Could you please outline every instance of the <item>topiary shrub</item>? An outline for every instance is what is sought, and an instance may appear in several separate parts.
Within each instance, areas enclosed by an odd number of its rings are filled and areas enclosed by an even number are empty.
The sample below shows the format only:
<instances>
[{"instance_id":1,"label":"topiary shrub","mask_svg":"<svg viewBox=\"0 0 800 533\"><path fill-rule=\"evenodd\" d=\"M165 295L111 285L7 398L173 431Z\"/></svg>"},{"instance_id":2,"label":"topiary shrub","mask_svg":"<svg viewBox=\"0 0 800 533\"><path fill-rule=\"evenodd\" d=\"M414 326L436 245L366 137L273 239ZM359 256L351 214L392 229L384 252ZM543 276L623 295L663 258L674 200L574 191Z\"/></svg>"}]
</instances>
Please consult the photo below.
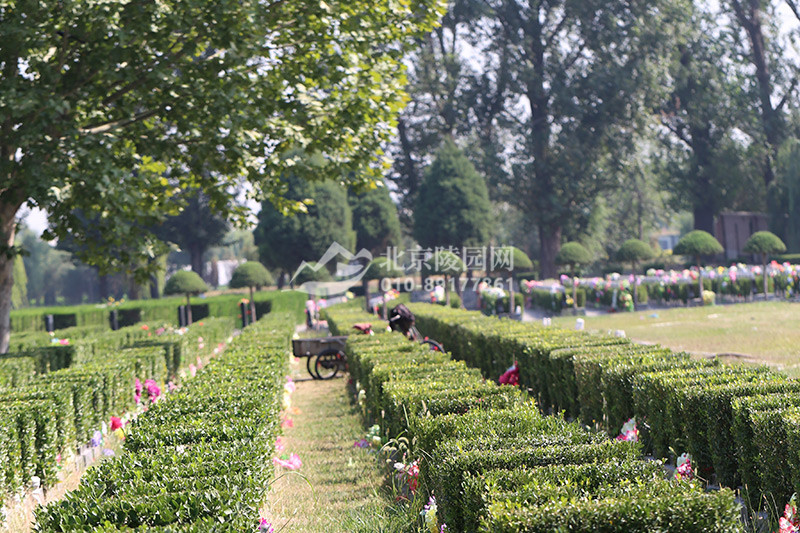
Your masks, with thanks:
<instances>
[{"instance_id":1,"label":"topiary shrub","mask_svg":"<svg viewBox=\"0 0 800 533\"><path fill-rule=\"evenodd\" d=\"M707 256L711 256L722 253L724 250L720 243L710 233L700 230L694 230L682 237L673 249L673 253L679 255L688 255L693 257L698 268L698 295L702 295L703 282L702 279L702 270L700 262L701 257Z\"/></svg>"},{"instance_id":2,"label":"topiary shrub","mask_svg":"<svg viewBox=\"0 0 800 533\"><path fill-rule=\"evenodd\" d=\"M786 252L786 246L780 238L774 234L768 231L760 231L751 235L743 248L743 252L759 255L762 261L763 285L764 297L766 301L768 297L767 276L766 268L768 255L779 254Z\"/></svg>"},{"instance_id":3,"label":"topiary shrub","mask_svg":"<svg viewBox=\"0 0 800 533\"><path fill-rule=\"evenodd\" d=\"M208 287L199 275L194 272L181 270L177 272L167 281L164 291L165 295L182 294L186 295L187 321L189 325L192 323L192 318L190 297L194 294L198 294L207 291Z\"/></svg>"},{"instance_id":4,"label":"topiary shrub","mask_svg":"<svg viewBox=\"0 0 800 533\"><path fill-rule=\"evenodd\" d=\"M249 288L249 296L251 317L253 321L257 320L256 313L256 308L254 300L254 289L257 287L263 287L274 283L272 276L266 268L260 263L256 261L247 261L237 267L232 276L229 286L232 288Z\"/></svg>"}]
</instances>

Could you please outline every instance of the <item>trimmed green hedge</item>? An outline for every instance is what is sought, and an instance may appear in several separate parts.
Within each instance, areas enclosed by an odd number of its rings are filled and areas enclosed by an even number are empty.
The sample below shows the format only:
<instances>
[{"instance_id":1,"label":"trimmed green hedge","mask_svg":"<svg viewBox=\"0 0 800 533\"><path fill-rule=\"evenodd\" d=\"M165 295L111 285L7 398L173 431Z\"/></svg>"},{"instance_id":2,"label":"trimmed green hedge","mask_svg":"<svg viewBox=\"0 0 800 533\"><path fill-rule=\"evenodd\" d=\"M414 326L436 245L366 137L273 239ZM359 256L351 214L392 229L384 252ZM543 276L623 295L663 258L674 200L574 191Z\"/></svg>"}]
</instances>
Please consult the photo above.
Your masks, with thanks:
<instances>
[{"instance_id":1,"label":"trimmed green hedge","mask_svg":"<svg viewBox=\"0 0 800 533\"><path fill-rule=\"evenodd\" d=\"M109 314L112 309L117 309L120 327L128 326L140 322L177 324L177 307L185 303L185 299L180 297L152 300L134 300L113 306L89 304L78 306L60 306L29 308L11 311L11 329L15 334L23 332L46 332L45 316L49 314L53 315L56 330L74 326L109 329ZM272 312L283 313L291 313L298 323L302 321L304 302L307 296L297 291L261 291L255 293L256 313L260 317ZM195 320L210 317L239 317L239 302L247 295L239 294L225 294L212 297L192 297L192 313Z\"/></svg>"},{"instance_id":2,"label":"trimmed green hedge","mask_svg":"<svg viewBox=\"0 0 800 533\"><path fill-rule=\"evenodd\" d=\"M212 531L237 532L254 530L258 524L258 511L274 470L270 459L280 427L279 412L288 365L288 347L295 321L290 315L277 315L261 320L238 336L222 356L213 360L192 380L139 417L129 430L123 454L90 470L84 477L79 488L37 512L37 530L43 532L120 531L138 528L166 532Z\"/></svg>"},{"instance_id":3,"label":"trimmed green hedge","mask_svg":"<svg viewBox=\"0 0 800 533\"><path fill-rule=\"evenodd\" d=\"M650 531L645 519L649 514L656 518L655 524L681 531L675 524L689 524L688 531L732 531L738 528L738 507L728 489L708 495L695 485L659 481L660 463L642 462L639 444L609 439L604 433L589 431L558 416L545 416L520 389L493 385L465 366L396 334L377 334L373 336L350 335L346 348L351 374L362 398L367 423L379 422L384 438L407 437L413 444L410 459L420 459L420 496L436 495L440 518L444 517L449 530L462 532L491 531L502 526L504 531L559 531L557 515L547 512L556 504L577 523L587 522L586 530L623 531ZM438 306L413 305L421 332L441 341L471 365L474 361L495 374L514 359L548 368L548 354L570 341L591 350L604 342L612 350L629 345L623 341L543 328L533 331L517 322L492 320L475 313L448 310ZM334 307L325 311L330 325L341 330L351 326L353 311ZM527 497L538 493L531 480L540 474L547 490L538 502ZM547 377L538 377L538 382L549 385ZM675 505L679 497L688 503L684 506ZM554 474L556 468L564 468L562 477ZM611 480L624 480L620 489ZM507 512L519 513L519 520ZM601 522L611 516L613 523ZM518 475L529 471L529 478Z\"/></svg>"},{"instance_id":4,"label":"trimmed green hedge","mask_svg":"<svg viewBox=\"0 0 800 533\"><path fill-rule=\"evenodd\" d=\"M476 313L445 309L423 304L410 304L421 330L440 341L454 356L481 370L485 376L494 379L516 360L520 365L520 382L535 398L544 412L564 412L568 417L579 418L585 424L605 430L611 437L616 436L625 421L635 415L644 449L659 457L689 451L703 479L715 479L726 486L736 487L743 481L750 488L783 500L794 491L800 491L800 479L792 482L783 471L790 455L794 461L794 444L786 444L793 431L794 412L776 411L778 398L786 405L800 404L800 384L764 367L742 367L722 365L715 360L695 360L661 347L635 345L624 339L545 327L486 317Z\"/></svg>"}]
</instances>

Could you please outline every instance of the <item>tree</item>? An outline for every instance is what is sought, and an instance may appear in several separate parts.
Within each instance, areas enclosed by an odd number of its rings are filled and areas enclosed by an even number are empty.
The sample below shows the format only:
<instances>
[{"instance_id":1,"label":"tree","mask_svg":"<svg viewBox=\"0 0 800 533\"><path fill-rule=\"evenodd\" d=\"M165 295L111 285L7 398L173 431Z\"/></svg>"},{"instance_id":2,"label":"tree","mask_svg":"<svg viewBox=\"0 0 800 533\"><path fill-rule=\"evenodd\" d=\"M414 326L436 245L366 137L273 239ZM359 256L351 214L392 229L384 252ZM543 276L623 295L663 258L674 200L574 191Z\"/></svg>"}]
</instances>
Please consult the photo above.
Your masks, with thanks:
<instances>
[{"instance_id":1,"label":"tree","mask_svg":"<svg viewBox=\"0 0 800 533\"><path fill-rule=\"evenodd\" d=\"M232 288L249 288L250 304L251 316L253 321L257 320L254 298L254 288L258 287L262 287L273 284L274 280L269 272L261 263L254 261L248 261L238 266L233 273L229 286Z\"/></svg>"},{"instance_id":2,"label":"tree","mask_svg":"<svg viewBox=\"0 0 800 533\"><path fill-rule=\"evenodd\" d=\"M443 143L434 160L426 172L424 180L418 192L414 214L414 236L422 247L452 247L459 249L466 246L473 247L485 245L488 240L492 226L491 211L485 179L477 173L474 167L455 143L448 139Z\"/></svg>"},{"instance_id":3,"label":"tree","mask_svg":"<svg viewBox=\"0 0 800 533\"><path fill-rule=\"evenodd\" d=\"M716 238L707 232L700 230L694 230L682 237L673 249L673 253L679 255L688 255L693 257L698 267L698 294L702 301L703 288L702 275L702 267L700 261L701 257L707 256L711 256L722 253L724 250Z\"/></svg>"},{"instance_id":4,"label":"tree","mask_svg":"<svg viewBox=\"0 0 800 533\"><path fill-rule=\"evenodd\" d=\"M181 194L176 200L182 203L182 208L179 214L167 217L164 221L156 230L156 234L162 239L175 244L189 253L192 270L203 278L204 274L204 258L207 250L212 246L220 244L230 229L228 221L219 214L210 204L208 197L201 191L191 191ZM215 279L212 284L216 283Z\"/></svg>"},{"instance_id":5,"label":"tree","mask_svg":"<svg viewBox=\"0 0 800 533\"><path fill-rule=\"evenodd\" d=\"M759 254L762 261L763 288L765 300L767 299L768 292L767 273L766 267L767 265L767 257L772 254L777 254L786 252L786 246L781 239L774 234L768 231L759 231L752 234L743 247L744 253Z\"/></svg>"},{"instance_id":6,"label":"tree","mask_svg":"<svg viewBox=\"0 0 800 533\"><path fill-rule=\"evenodd\" d=\"M387 303L385 299L386 290L384 290L382 280L388 278L393 278L402 276L405 273L386 257L379 257L371 261L362 279L365 297L367 311L371 312L369 304L370 297L369 284L371 280L378 280L378 289L384 297L383 318L387 319Z\"/></svg>"},{"instance_id":7,"label":"tree","mask_svg":"<svg viewBox=\"0 0 800 533\"><path fill-rule=\"evenodd\" d=\"M660 123L668 130L661 137L665 150L662 167L663 183L671 195L674 208L691 210L694 216L694 228L712 233L715 216L724 208L759 209L764 197L764 185L758 176L761 168L753 168L752 161L760 158L753 148L754 138L742 134L750 131L757 118L748 102L749 95L741 88L748 84L744 73L736 66L734 40L728 31L709 30L718 26L717 16L696 3L688 9L684 18L675 26L681 37L672 51L668 71L670 92L659 108Z\"/></svg>"},{"instance_id":8,"label":"tree","mask_svg":"<svg viewBox=\"0 0 800 533\"><path fill-rule=\"evenodd\" d=\"M556 275L555 260L565 231L589 215L600 191L609 187L615 175L605 170L607 158L631 149L630 137L653 107L660 93L659 69L662 55L672 44L664 29L670 26L673 9L666 0L651 2L600 1L572 2L510 2L503 0L484 0L481 15L469 25L475 50L470 53L483 58L482 78L493 80L484 100L498 110L488 130L495 153L508 152L507 171L498 177L503 198L529 214L539 233L541 246L540 261L543 277Z\"/></svg>"},{"instance_id":9,"label":"tree","mask_svg":"<svg viewBox=\"0 0 800 533\"><path fill-rule=\"evenodd\" d=\"M770 210L771 219L769 228L778 235L786 244L789 251L793 253L800 251L800 140L792 138L786 141L779 151L776 167L776 177L773 189L774 197L773 209Z\"/></svg>"},{"instance_id":10,"label":"tree","mask_svg":"<svg viewBox=\"0 0 800 533\"><path fill-rule=\"evenodd\" d=\"M645 242L639 239L628 239L621 246L617 253L618 260L631 264L633 277L633 287L634 309L638 302L638 285L636 275L638 265L641 261L645 261L651 259L655 255L652 247Z\"/></svg>"},{"instance_id":11,"label":"tree","mask_svg":"<svg viewBox=\"0 0 800 533\"><path fill-rule=\"evenodd\" d=\"M566 243L561 247L556 257L556 264L570 265L570 270L573 288L572 296L573 302L573 312L577 314L577 279L575 273L575 266L581 264L586 265L592 261L592 256L582 244L573 241Z\"/></svg>"},{"instance_id":12,"label":"tree","mask_svg":"<svg viewBox=\"0 0 800 533\"><path fill-rule=\"evenodd\" d=\"M157 265L133 258L153 256L160 243L150 230L176 209L169 198L184 188L202 188L214 209L230 208L229 193L243 176L251 182L253 195L272 200L283 212L299 208L298 203L282 201L285 171L305 179L329 178L357 184L376 180L388 164L380 152L396 122L395 116L404 103L402 55L413 38L431 29L443 11L439 0L415 0L401 4L360 1L297 2L246 0L212 2L189 0L165 5L161 3L97 2L27 3L1 8L0 95L0 245L0 354L8 349L10 303L16 214L24 203L44 209L51 216L47 238L71 236L85 246L80 258L105 272L132 267L142 276ZM237 206L229 215L242 221L246 210ZM94 223L90 227L74 216L77 210ZM90 237L96 230L105 236L101 242Z\"/></svg>"},{"instance_id":13,"label":"tree","mask_svg":"<svg viewBox=\"0 0 800 533\"><path fill-rule=\"evenodd\" d=\"M515 315L514 290L514 279L513 270L530 271L533 269L533 263L527 255L520 249L512 246L511 248L512 260L511 278L509 285L509 311L511 315Z\"/></svg>"},{"instance_id":14,"label":"tree","mask_svg":"<svg viewBox=\"0 0 800 533\"><path fill-rule=\"evenodd\" d=\"M352 228L352 216L345 189L341 186L330 182L311 183L300 179L291 179L285 195L288 200L312 200L306 211L287 217L271 204L264 203L258 217L258 224L254 232L254 240L259 249L261 262L272 268L279 268L286 272L293 273L304 261L319 260L333 243L337 243L347 250L352 252L355 245L355 233Z\"/></svg>"},{"instance_id":15,"label":"tree","mask_svg":"<svg viewBox=\"0 0 800 533\"><path fill-rule=\"evenodd\" d=\"M458 288L460 274L465 270L465 266L461 259L455 254L447 250L437 250L427 262L423 263L423 276L426 277L432 275L440 275L444 276L445 301L447 306L450 307L450 293L449 288L451 276L455 276L455 284Z\"/></svg>"},{"instance_id":16,"label":"tree","mask_svg":"<svg viewBox=\"0 0 800 533\"><path fill-rule=\"evenodd\" d=\"M766 149L762 172L764 185L768 187L772 184L774 177L774 162L780 147L786 139L787 129L785 110L786 105L793 100L800 78L797 73L796 66L787 66L785 48L794 44L780 42L777 24L779 16L769 2L764 0L726 0L723 5L728 4L738 26L735 30L741 46L737 51L740 57L746 60L753 79L750 84L751 97L760 119L760 138ZM795 0L785 0L790 7L795 7ZM796 7L793 11L797 16Z\"/></svg>"},{"instance_id":17,"label":"tree","mask_svg":"<svg viewBox=\"0 0 800 533\"><path fill-rule=\"evenodd\" d=\"M188 271L180 270L170 277L165 286L164 292L166 295L181 294L186 295L186 302L187 324L191 326L192 322L191 305L190 296L198 294L207 291L208 287L199 275L192 271Z\"/></svg>"},{"instance_id":18,"label":"tree","mask_svg":"<svg viewBox=\"0 0 800 533\"><path fill-rule=\"evenodd\" d=\"M397 209L390 196L388 189L384 186L379 186L375 188L362 193L355 192L349 195L349 201L352 212L353 227L356 233L356 249L368 249L374 256L386 251L387 247L399 245L402 237Z\"/></svg>"}]
</instances>

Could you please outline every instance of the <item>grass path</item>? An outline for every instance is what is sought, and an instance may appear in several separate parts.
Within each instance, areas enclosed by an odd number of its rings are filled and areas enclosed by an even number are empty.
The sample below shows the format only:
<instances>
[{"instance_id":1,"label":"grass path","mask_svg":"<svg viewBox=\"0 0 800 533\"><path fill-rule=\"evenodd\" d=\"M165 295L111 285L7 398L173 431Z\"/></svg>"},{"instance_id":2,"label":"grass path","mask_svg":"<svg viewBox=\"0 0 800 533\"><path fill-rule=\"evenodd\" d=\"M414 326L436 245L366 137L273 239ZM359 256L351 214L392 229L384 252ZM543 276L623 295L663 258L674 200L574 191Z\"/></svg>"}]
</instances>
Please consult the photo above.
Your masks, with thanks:
<instances>
[{"instance_id":1,"label":"grass path","mask_svg":"<svg viewBox=\"0 0 800 533\"><path fill-rule=\"evenodd\" d=\"M268 497L267 514L276 531L317 533L356 532L383 532L396 531L399 518L388 506L388 502L381 489L382 480L374 455L353 446L354 441L362 437L364 432L358 411L350 404L345 380L313 381L305 374L305 360L293 366L297 388L292 397L291 416L294 426L284 430L285 453L296 453L304 463L298 472L303 476L278 471Z\"/></svg>"}]
</instances>

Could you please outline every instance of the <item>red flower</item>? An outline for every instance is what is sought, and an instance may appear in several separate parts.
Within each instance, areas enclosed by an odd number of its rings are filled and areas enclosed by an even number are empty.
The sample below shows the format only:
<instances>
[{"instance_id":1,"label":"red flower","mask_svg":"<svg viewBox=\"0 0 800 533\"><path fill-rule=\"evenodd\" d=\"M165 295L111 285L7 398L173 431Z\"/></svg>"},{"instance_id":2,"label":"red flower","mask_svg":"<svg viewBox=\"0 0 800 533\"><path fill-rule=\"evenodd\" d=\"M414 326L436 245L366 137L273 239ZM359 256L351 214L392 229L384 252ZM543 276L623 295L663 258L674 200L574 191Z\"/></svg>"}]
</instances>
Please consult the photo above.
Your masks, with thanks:
<instances>
[{"instance_id":1,"label":"red flower","mask_svg":"<svg viewBox=\"0 0 800 533\"><path fill-rule=\"evenodd\" d=\"M111 418L111 431L114 431L118 429L122 428L122 422L120 418L113 416Z\"/></svg>"}]
</instances>

